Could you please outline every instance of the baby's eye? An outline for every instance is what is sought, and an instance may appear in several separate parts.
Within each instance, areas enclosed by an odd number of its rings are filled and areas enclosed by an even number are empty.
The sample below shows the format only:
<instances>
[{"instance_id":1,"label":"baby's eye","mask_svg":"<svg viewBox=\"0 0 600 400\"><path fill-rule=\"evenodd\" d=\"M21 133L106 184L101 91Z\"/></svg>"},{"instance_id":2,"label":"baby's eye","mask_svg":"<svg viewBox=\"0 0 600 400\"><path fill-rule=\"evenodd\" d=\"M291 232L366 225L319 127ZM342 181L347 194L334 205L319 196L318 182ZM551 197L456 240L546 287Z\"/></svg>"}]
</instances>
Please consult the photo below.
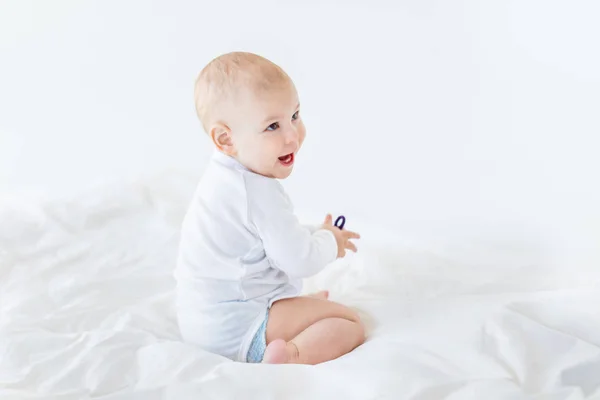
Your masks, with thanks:
<instances>
[{"instance_id":1,"label":"baby's eye","mask_svg":"<svg viewBox=\"0 0 600 400\"><path fill-rule=\"evenodd\" d=\"M293 114L292 119L293 120L297 120L299 117L299 111L297 111Z\"/></svg>"},{"instance_id":2,"label":"baby's eye","mask_svg":"<svg viewBox=\"0 0 600 400\"><path fill-rule=\"evenodd\" d=\"M279 128L279 124L280 123L277 122L273 123L266 128L266 131L273 131Z\"/></svg>"}]
</instances>

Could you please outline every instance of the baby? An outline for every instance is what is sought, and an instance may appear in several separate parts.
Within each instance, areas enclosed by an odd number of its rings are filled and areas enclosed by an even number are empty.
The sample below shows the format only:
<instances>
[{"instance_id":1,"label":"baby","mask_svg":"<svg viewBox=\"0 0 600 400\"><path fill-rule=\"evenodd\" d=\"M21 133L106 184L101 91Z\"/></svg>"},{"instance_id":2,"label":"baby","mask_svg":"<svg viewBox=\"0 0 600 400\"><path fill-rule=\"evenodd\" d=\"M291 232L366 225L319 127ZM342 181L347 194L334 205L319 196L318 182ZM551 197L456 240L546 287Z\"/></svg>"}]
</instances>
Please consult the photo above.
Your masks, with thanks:
<instances>
[{"instance_id":1,"label":"baby","mask_svg":"<svg viewBox=\"0 0 600 400\"><path fill-rule=\"evenodd\" d=\"M328 292L322 292L309 296L300 296L302 279L315 274L348 250L357 251L350 239L360 238L358 234L335 227L329 214L321 226L306 226L299 223L293 212L291 203L278 180L290 175L305 137L305 129L300 113L298 95L292 81L280 67L255 54L237 52L223 55L210 62L200 73L195 86L196 110L204 128L215 147L214 155L197 188L182 226L179 254L175 275L177 282L177 315L183 339L206 350L237 361L247 362L316 364L334 359L351 351L365 341L364 328L357 314L346 306L327 300Z\"/></svg>"}]
</instances>

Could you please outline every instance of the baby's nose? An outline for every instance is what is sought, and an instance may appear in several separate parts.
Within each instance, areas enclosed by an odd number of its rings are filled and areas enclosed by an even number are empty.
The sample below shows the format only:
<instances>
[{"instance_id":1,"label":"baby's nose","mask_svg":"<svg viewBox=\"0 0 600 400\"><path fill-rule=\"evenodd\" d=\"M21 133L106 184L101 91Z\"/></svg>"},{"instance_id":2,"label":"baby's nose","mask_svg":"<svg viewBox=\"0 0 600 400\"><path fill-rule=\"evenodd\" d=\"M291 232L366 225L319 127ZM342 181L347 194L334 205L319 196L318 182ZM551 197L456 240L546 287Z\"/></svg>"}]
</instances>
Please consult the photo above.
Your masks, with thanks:
<instances>
[{"instance_id":1,"label":"baby's nose","mask_svg":"<svg viewBox=\"0 0 600 400\"><path fill-rule=\"evenodd\" d=\"M299 137L297 130L293 128L291 128L286 132L285 139L286 137L286 142L287 144L294 143L298 141Z\"/></svg>"}]
</instances>

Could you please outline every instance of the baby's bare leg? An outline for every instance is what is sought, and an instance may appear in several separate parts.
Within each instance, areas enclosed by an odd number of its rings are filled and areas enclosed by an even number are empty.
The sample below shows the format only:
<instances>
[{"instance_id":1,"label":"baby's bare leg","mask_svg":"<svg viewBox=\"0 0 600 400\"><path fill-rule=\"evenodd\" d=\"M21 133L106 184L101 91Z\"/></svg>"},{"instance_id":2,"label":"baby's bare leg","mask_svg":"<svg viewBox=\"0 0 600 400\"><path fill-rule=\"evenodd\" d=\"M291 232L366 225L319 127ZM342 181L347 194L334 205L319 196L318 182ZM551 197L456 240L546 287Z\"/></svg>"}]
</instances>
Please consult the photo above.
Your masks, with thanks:
<instances>
[{"instance_id":1,"label":"baby's bare leg","mask_svg":"<svg viewBox=\"0 0 600 400\"><path fill-rule=\"evenodd\" d=\"M335 359L349 352L364 342L365 338L364 328L357 314L343 305L329 301L310 297L298 297L275 302L270 311L266 337L268 346L263 362L315 364Z\"/></svg>"},{"instance_id":2,"label":"baby's bare leg","mask_svg":"<svg viewBox=\"0 0 600 400\"><path fill-rule=\"evenodd\" d=\"M317 364L335 359L351 351L365 341L364 329L360 323L341 318L326 318L315 323L286 344L286 352L288 355L288 363L309 364Z\"/></svg>"},{"instance_id":3,"label":"baby's bare leg","mask_svg":"<svg viewBox=\"0 0 600 400\"><path fill-rule=\"evenodd\" d=\"M329 296L329 292L325 290L324 291L320 291L315 293L310 294L306 297L309 297L326 300Z\"/></svg>"}]
</instances>

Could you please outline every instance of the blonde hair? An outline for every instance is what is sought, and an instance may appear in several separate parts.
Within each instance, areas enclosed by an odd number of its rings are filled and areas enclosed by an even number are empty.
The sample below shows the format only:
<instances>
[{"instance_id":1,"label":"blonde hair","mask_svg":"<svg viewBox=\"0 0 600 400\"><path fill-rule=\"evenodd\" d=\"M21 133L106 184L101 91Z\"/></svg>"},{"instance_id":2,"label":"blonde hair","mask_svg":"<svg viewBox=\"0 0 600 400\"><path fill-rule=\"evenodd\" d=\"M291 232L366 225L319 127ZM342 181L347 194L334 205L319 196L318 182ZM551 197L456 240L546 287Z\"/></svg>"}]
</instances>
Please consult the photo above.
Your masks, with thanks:
<instances>
[{"instance_id":1,"label":"blonde hair","mask_svg":"<svg viewBox=\"0 0 600 400\"><path fill-rule=\"evenodd\" d=\"M290 81L288 75L277 65L263 57L252 53L244 52L231 52L220 56L209 62L201 71L195 82L194 95L196 111L205 131L208 133L212 123L226 116L219 114L221 104L235 99L241 89L247 89L255 91L265 91L284 81Z\"/></svg>"}]
</instances>

